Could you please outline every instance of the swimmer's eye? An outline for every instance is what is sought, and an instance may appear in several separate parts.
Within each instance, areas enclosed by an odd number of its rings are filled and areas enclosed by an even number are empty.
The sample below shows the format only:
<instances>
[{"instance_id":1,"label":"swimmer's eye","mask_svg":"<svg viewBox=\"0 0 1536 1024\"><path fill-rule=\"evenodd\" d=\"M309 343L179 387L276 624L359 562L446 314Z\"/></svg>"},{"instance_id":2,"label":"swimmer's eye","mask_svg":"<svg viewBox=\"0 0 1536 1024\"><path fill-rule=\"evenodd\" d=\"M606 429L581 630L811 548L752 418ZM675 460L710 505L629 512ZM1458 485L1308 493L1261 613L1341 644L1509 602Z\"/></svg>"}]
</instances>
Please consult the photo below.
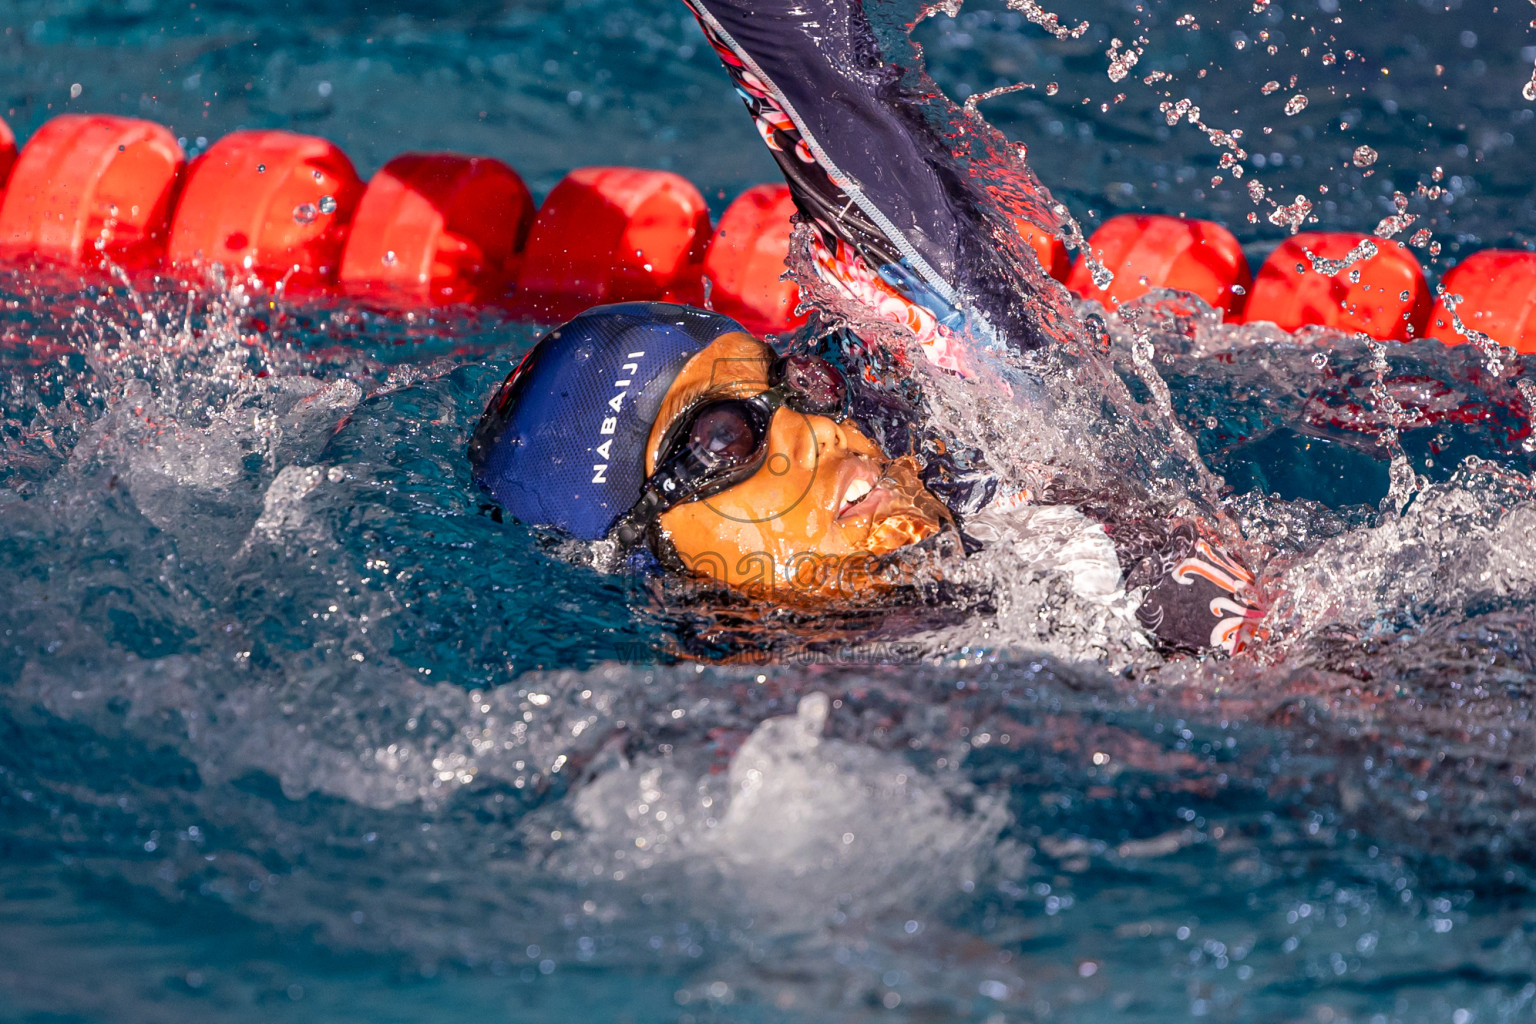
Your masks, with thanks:
<instances>
[{"instance_id":1,"label":"swimmer's eye","mask_svg":"<svg viewBox=\"0 0 1536 1024\"><path fill-rule=\"evenodd\" d=\"M706 406L694 417L689 436L690 443L698 446L721 458L737 461L749 459L764 440L753 428L753 418L743 403L736 401L723 401Z\"/></svg>"}]
</instances>

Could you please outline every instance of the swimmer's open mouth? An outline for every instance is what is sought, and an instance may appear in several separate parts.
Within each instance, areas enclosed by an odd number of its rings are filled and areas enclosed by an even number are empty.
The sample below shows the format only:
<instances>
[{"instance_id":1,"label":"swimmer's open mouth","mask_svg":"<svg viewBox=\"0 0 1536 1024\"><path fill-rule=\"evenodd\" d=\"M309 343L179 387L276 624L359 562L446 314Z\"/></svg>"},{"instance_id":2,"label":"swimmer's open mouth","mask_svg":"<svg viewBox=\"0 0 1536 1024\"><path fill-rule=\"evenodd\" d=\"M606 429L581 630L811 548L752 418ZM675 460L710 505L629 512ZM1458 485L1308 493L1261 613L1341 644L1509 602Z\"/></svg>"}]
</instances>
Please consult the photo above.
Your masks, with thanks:
<instances>
[{"instance_id":1,"label":"swimmer's open mouth","mask_svg":"<svg viewBox=\"0 0 1536 1024\"><path fill-rule=\"evenodd\" d=\"M841 520L874 511L878 508L883 500L893 496L893 491L885 486L886 478L882 470L865 463L855 463L849 479L844 485L837 518Z\"/></svg>"}]
</instances>

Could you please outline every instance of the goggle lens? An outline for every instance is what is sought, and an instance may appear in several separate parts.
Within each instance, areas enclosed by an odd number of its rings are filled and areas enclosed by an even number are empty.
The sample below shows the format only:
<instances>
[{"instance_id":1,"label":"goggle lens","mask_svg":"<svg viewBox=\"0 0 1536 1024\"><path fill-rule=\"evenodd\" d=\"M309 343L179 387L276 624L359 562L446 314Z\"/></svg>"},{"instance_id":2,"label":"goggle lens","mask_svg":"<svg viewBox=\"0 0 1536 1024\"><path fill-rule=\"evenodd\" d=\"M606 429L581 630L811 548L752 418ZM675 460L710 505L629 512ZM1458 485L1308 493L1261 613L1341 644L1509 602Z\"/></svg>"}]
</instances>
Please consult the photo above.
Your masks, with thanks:
<instances>
[{"instance_id":1,"label":"goggle lens","mask_svg":"<svg viewBox=\"0 0 1536 1024\"><path fill-rule=\"evenodd\" d=\"M752 458L763 439L754 428L754 418L743 402L735 401L721 401L702 408L694 418L689 435L689 442L723 460L735 463Z\"/></svg>"},{"instance_id":2,"label":"goggle lens","mask_svg":"<svg viewBox=\"0 0 1536 1024\"><path fill-rule=\"evenodd\" d=\"M776 389L780 389L790 392L785 396L786 404L797 411L810 414L825 414L841 410L846 399L847 385L842 373L827 360L812 356L792 356L779 359L770 375L770 384Z\"/></svg>"}]
</instances>

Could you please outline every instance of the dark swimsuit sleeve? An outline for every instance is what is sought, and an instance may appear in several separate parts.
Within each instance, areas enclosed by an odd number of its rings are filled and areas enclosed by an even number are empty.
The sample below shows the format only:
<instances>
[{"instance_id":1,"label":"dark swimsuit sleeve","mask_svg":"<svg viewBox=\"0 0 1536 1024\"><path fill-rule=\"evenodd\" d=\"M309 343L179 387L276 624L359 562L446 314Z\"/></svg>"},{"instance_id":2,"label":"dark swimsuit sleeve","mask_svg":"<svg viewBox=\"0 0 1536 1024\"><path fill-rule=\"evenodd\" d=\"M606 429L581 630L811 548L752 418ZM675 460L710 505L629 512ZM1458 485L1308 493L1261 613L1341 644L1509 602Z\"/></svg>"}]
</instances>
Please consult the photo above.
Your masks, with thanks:
<instances>
[{"instance_id":1,"label":"dark swimsuit sleeve","mask_svg":"<svg viewBox=\"0 0 1536 1024\"><path fill-rule=\"evenodd\" d=\"M1042 337L1022 313L1017 284L997 263L997 247L969 185L960 176L944 142L925 122L921 99L904 91L900 70L885 62L868 19L857 0L685 0L725 65L787 181L801 214L814 226L829 258L817 260L820 272L840 276L856 293L872 274L901 297L927 311L935 324L984 344L1004 342L1016 348L1038 348Z\"/></svg>"},{"instance_id":2,"label":"dark swimsuit sleeve","mask_svg":"<svg viewBox=\"0 0 1536 1024\"><path fill-rule=\"evenodd\" d=\"M898 73L882 60L871 29L858 4L835 0L686 0L729 72L788 183L798 206L821 230L852 245L875 266L907 261L924 267L930 284L953 278L956 226L942 182L917 145L909 125L895 114L899 103Z\"/></svg>"}]
</instances>

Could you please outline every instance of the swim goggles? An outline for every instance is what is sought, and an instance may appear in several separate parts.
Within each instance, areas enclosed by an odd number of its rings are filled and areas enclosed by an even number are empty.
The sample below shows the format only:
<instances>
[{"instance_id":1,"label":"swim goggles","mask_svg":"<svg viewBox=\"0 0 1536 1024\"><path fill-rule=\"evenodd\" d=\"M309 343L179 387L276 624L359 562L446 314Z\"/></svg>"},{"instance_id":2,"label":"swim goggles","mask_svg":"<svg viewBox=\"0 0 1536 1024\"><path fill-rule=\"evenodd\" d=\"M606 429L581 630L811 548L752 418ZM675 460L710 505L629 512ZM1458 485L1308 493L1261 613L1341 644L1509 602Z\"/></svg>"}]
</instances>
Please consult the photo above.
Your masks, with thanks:
<instances>
[{"instance_id":1,"label":"swim goggles","mask_svg":"<svg viewBox=\"0 0 1536 1024\"><path fill-rule=\"evenodd\" d=\"M641 540L656 517L676 505L709 497L753 476L766 461L769 429L774 412L783 406L801 414L829 416L843 420L848 391L845 376L827 360L808 355L779 358L769 369L769 389L749 398L727 397L706 401L677 419L664 436L656 469L647 479L641 497L618 522L614 530L621 544L630 545Z\"/></svg>"}]
</instances>

